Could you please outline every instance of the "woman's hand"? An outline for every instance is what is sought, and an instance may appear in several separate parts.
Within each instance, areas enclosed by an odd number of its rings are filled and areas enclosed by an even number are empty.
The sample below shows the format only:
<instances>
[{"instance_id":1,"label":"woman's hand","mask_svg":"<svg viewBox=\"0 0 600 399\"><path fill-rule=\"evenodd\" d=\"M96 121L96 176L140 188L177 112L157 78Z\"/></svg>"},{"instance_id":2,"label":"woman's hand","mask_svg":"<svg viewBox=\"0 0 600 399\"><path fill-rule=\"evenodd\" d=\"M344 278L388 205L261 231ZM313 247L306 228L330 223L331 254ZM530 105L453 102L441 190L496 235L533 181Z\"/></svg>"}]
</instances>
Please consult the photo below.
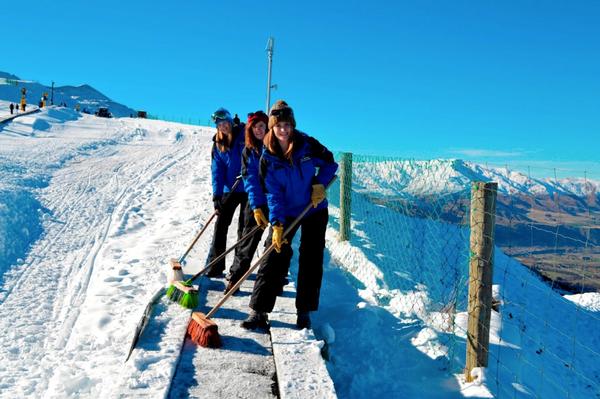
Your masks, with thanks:
<instances>
[{"instance_id":1,"label":"woman's hand","mask_svg":"<svg viewBox=\"0 0 600 399\"><path fill-rule=\"evenodd\" d=\"M217 213L220 213L222 210L222 197L220 196L213 196L213 200L214 208Z\"/></svg>"},{"instance_id":2,"label":"woman's hand","mask_svg":"<svg viewBox=\"0 0 600 399\"><path fill-rule=\"evenodd\" d=\"M268 221L263 212L260 208L258 208L253 210L253 215L256 222L259 227L264 230L267 226L268 225Z\"/></svg>"},{"instance_id":3,"label":"woman's hand","mask_svg":"<svg viewBox=\"0 0 600 399\"><path fill-rule=\"evenodd\" d=\"M272 243L277 253L281 253L281 250L284 244L287 244L288 242L287 240L283 239L283 226L279 225L275 225L274 227L273 225Z\"/></svg>"},{"instance_id":4,"label":"woman's hand","mask_svg":"<svg viewBox=\"0 0 600 399\"><path fill-rule=\"evenodd\" d=\"M320 184L314 184L313 186L312 184L311 203L312 201L313 208L315 208L326 198L326 194L324 185Z\"/></svg>"}]
</instances>

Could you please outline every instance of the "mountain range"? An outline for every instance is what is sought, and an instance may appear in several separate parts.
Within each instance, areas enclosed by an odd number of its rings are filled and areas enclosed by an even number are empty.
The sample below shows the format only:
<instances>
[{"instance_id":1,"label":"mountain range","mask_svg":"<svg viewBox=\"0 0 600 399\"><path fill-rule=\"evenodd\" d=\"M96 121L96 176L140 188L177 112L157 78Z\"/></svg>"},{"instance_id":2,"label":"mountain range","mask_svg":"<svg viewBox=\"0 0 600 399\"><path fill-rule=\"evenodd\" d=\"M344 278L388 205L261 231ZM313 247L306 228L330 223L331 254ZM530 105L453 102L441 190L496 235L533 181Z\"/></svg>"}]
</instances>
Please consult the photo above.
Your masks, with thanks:
<instances>
[{"instance_id":1,"label":"mountain range","mask_svg":"<svg viewBox=\"0 0 600 399\"><path fill-rule=\"evenodd\" d=\"M600 182L581 177L559 179L537 178L506 168L489 168L479 164L456 159L423 161L405 160L390 160L373 162L356 157L353 167L353 179L354 189L369 197L372 201L392 208L404 214L418 217L438 219L457 224L469 225L470 189L473 181L498 182L495 240L498 246L534 271L556 288L575 293L600 290Z\"/></svg>"},{"instance_id":2,"label":"mountain range","mask_svg":"<svg viewBox=\"0 0 600 399\"><path fill-rule=\"evenodd\" d=\"M94 88L86 84L78 86L55 86L53 92L53 101L55 105L66 104L67 107L74 108L79 105L80 110L95 113L98 108L103 107L107 107L114 117L127 117L138 114L136 110L114 101ZM22 80L17 76L9 73L0 71L0 99L12 102L18 103L22 96L21 92L22 88L26 88L26 92L27 103L37 105L44 93L48 93L48 102L50 103L52 92L52 88L37 82Z\"/></svg>"}]
</instances>

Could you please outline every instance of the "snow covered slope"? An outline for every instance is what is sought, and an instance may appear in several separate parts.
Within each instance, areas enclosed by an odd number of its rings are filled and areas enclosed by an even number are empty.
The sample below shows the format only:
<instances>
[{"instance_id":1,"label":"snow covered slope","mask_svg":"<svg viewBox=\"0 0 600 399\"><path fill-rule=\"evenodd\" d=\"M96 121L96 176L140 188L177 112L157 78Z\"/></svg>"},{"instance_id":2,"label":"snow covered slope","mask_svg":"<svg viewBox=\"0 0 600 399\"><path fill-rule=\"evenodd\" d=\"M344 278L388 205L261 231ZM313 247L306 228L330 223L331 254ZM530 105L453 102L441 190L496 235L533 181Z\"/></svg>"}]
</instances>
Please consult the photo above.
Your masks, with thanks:
<instances>
[{"instance_id":1,"label":"snow covered slope","mask_svg":"<svg viewBox=\"0 0 600 399\"><path fill-rule=\"evenodd\" d=\"M208 164L211 132L191 127L132 119L102 119L61 109L47 109L38 115L22 117L0 129L0 181L1 237L5 238L0 259L4 267L0 297L0 330L4 331L0 340L0 392L11 397L51 397L78 396L99 397L121 371L125 353L141 308L154 288L164 282L163 262L166 256L174 256L197 227L197 222L211 212L201 204L210 203L209 175L198 172L198 164ZM169 351L169 344L160 342Z\"/></svg>"},{"instance_id":2,"label":"snow covered slope","mask_svg":"<svg viewBox=\"0 0 600 399\"><path fill-rule=\"evenodd\" d=\"M86 84L79 86L54 86L54 105L60 105L64 103L73 110L78 103L81 111L86 110L93 114L100 107L108 107L113 116L120 117L127 117L137 114L135 110L112 100L92 87ZM44 92L48 94L48 104L50 103L51 87L34 82L20 83L15 84L0 84L0 100L16 103L20 102L21 96L21 90L23 87L27 89L27 102L31 105L37 105ZM17 76L4 72L0 72L0 79L20 80ZM8 112L8 108L1 107L0 112L0 116Z\"/></svg>"},{"instance_id":3,"label":"snow covered slope","mask_svg":"<svg viewBox=\"0 0 600 399\"><path fill-rule=\"evenodd\" d=\"M339 243L336 231L339 211L336 206L339 193L332 189L332 221L327 244L333 263L348 273L341 273L337 267L328 267L322 293L323 305L319 313L319 336L333 338L329 348L331 374L334 381L348 381L336 389L340 397L458 397L457 391L466 396L485 397L484 387L495 397L587 398L600 396L600 364L597 360L600 352L600 316L597 312L600 294L590 294L582 298L563 298L522 265L496 248L493 280L495 296L500 302L499 312L492 312L489 365L485 373L488 381L465 386L461 374L465 361L465 345L467 322L466 308L469 229L440 221L408 217L389 208L373 203L368 196L356 193L352 197L353 216L351 242ZM457 379L444 378L444 371L457 373ZM354 289L344 289L339 280L350 282ZM339 314L352 314L342 318Z\"/></svg>"},{"instance_id":4,"label":"snow covered slope","mask_svg":"<svg viewBox=\"0 0 600 399\"><path fill-rule=\"evenodd\" d=\"M165 280L164 260L179 254L212 211L209 164L212 129L155 121L125 118L102 119L59 108L51 108L0 127L0 331L0 397L87 398L136 396L163 397L173 373L170 360L178 355L180 328L187 315L175 306L163 307L144 345L127 364L123 363L135 325L148 298ZM339 398L405 397L440 398L493 395L514 397L583 398L598 396L599 315L593 311L594 296L573 298L580 307L552 291L514 260L497 250L494 281L502 312L493 314L491 354L486 383L465 385L457 375L464 360L466 230L449 223L413 218L372 202L369 195L355 194L351 242L337 241L338 211L335 198L340 194L333 188L320 310L314 316L314 331L324 344L310 346L313 351L322 346ZM189 258L189 264L200 265L210 241L204 237ZM391 168L380 172L387 177L407 172ZM357 183L366 185L368 176L355 175ZM240 319L247 308L233 312ZM298 364L285 372L292 376ZM201 375L192 376L196 383L202 381Z\"/></svg>"}]
</instances>

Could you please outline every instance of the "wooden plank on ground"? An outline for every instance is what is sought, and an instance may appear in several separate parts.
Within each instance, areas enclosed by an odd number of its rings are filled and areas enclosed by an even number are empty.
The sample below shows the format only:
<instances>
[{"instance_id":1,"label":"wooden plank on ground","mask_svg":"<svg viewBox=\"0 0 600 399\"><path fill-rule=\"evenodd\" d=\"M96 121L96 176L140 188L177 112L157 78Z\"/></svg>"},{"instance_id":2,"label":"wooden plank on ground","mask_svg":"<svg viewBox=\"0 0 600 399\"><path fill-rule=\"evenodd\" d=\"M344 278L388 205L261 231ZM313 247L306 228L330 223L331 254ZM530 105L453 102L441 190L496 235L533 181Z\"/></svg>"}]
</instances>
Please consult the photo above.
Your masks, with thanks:
<instances>
[{"instance_id":1,"label":"wooden plank on ground","mask_svg":"<svg viewBox=\"0 0 600 399\"><path fill-rule=\"evenodd\" d=\"M201 348L186 338L175 377L172 382L169 398L185 397L202 398L275 398L277 390L275 380L275 368L269 333L248 331L240 326L241 321L247 317L249 300L254 280L243 282L239 292L232 296L215 315L213 319L217 324L223 345L220 349ZM200 311L207 313L222 296L226 280L204 277L199 280L200 288Z\"/></svg>"},{"instance_id":2,"label":"wooden plank on ground","mask_svg":"<svg viewBox=\"0 0 600 399\"><path fill-rule=\"evenodd\" d=\"M322 398L337 398L335 387L326 367L325 361L321 355L322 341L317 340L311 329L297 330L295 326L296 319L295 298L296 293L294 284L290 283L285 288L283 295L277 298L274 310L270 315L271 325L270 333L277 372L277 377L280 395L281 399Z\"/></svg>"}]
</instances>

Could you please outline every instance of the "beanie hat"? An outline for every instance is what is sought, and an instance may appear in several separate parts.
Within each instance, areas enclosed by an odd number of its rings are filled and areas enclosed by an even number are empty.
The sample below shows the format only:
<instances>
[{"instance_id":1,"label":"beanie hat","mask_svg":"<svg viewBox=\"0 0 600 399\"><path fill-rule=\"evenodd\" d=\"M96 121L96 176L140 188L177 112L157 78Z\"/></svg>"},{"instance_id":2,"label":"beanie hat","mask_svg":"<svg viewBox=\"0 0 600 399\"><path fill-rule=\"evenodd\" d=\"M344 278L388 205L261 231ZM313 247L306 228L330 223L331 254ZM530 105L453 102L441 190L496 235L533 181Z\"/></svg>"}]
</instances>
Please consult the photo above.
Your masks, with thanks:
<instances>
[{"instance_id":1,"label":"beanie hat","mask_svg":"<svg viewBox=\"0 0 600 399\"><path fill-rule=\"evenodd\" d=\"M261 121L265 123L265 125L268 125L268 116L262 111L260 110L253 113L248 113L247 125L250 126L254 123L257 123Z\"/></svg>"},{"instance_id":2,"label":"beanie hat","mask_svg":"<svg viewBox=\"0 0 600 399\"><path fill-rule=\"evenodd\" d=\"M211 117L216 126L221 121L228 121L232 126L233 124L233 120L229 111L224 108L221 107L214 112Z\"/></svg>"},{"instance_id":3,"label":"beanie hat","mask_svg":"<svg viewBox=\"0 0 600 399\"><path fill-rule=\"evenodd\" d=\"M293 111L291 107L283 100L277 100L273 105L270 110L269 115L268 128L270 129L278 123L285 121L290 122L293 128L297 127Z\"/></svg>"}]
</instances>

